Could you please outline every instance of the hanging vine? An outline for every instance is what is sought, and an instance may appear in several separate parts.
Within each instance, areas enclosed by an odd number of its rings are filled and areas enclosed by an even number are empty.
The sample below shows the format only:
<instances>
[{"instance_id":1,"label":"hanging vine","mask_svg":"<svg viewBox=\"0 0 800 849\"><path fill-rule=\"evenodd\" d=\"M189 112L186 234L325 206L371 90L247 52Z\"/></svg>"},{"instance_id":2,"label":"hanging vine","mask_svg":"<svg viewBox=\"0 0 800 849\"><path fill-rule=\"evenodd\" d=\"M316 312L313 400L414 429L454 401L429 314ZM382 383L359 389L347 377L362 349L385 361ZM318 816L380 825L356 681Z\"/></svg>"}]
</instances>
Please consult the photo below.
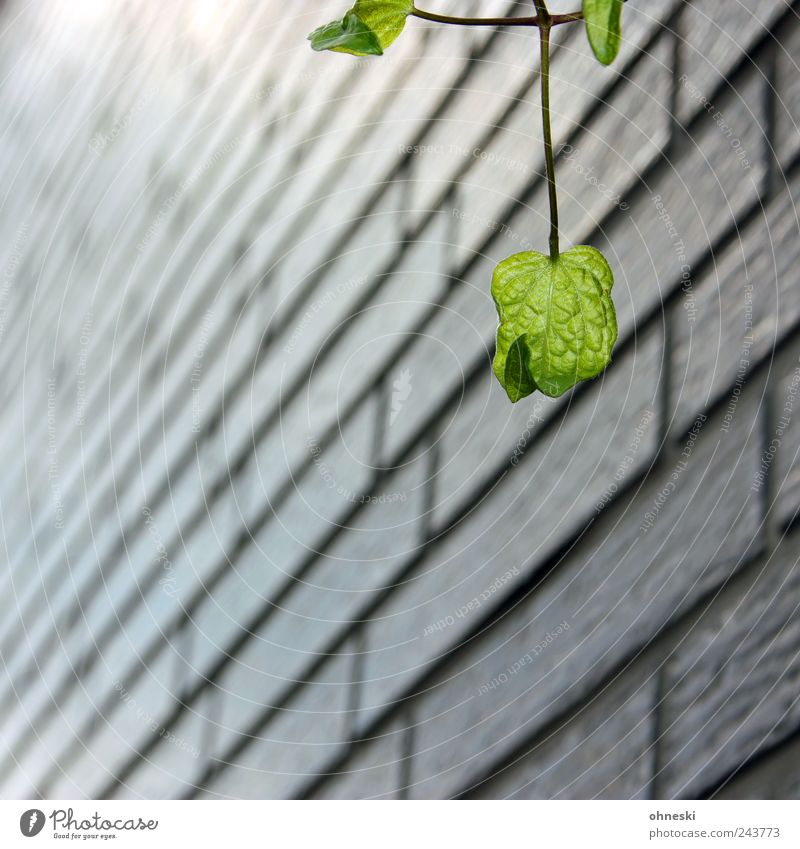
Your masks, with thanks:
<instances>
[{"instance_id":1,"label":"hanging vine","mask_svg":"<svg viewBox=\"0 0 800 849\"><path fill-rule=\"evenodd\" d=\"M621 45L621 17L623 0L584 0L580 11L557 15L549 13L546 0L534 0L535 17L463 18L436 14L416 8L411 0L358 0L342 19L320 27L308 36L314 51L328 50L361 56L382 54L400 35L409 16L443 24L467 26L516 26L536 28L539 34L541 111L550 219L549 253L527 251L514 254L497 264L490 287L499 317L493 371L513 403L538 390L549 396L559 396L579 382L597 376L608 366L617 336L616 314L611 296L613 273L602 253L589 246L576 246L561 252L554 150L551 127L550 84L550 48L552 27L583 21L594 56L605 66L613 62Z\"/></svg>"}]
</instances>

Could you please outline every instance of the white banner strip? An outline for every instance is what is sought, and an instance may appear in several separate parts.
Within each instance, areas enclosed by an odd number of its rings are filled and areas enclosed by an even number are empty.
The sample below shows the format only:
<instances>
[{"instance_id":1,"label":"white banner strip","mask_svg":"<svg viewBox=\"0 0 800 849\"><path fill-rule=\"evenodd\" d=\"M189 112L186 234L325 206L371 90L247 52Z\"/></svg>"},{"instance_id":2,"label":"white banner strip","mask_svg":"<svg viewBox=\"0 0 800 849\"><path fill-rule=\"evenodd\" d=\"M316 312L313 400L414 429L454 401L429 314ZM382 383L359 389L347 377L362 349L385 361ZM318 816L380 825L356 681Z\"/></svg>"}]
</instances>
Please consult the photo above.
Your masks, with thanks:
<instances>
[{"instance_id":1,"label":"white banner strip","mask_svg":"<svg viewBox=\"0 0 800 849\"><path fill-rule=\"evenodd\" d=\"M156 801L0 801L0 843L1 847L59 843L113 842L113 846L162 847L222 846L226 848L258 846L370 849L407 849L420 846L477 847L557 847L635 849L646 847L779 847L800 848L800 801L619 802L577 801L485 802L404 802Z\"/></svg>"}]
</instances>

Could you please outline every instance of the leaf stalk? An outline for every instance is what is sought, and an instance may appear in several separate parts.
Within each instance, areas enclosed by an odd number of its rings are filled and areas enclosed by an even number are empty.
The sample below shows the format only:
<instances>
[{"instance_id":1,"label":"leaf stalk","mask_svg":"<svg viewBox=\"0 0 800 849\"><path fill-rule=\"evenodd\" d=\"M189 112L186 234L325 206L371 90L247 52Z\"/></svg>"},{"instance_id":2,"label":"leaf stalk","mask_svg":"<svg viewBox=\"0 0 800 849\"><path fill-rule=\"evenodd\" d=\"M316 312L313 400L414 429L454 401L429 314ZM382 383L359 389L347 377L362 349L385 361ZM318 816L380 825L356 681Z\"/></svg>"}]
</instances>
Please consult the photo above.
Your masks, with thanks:
<instances>
[{"instance_id":1,"label":"leaf stalk","mask_svg":"<svg viewBox=\"0 0 800 849\"><path fill-rule=\"evenodd\" d=\"M559 223L555 169L551 124L550 89L550 24L551 18L545 0L533 0L541 23L539 27L541 55L540 71L542 124L543 128L544 148L549 197L550 219L550 233L549 242L551 259L554 263L558 259L560 251L559 240Z\"/></svg>"},{"instance_id":2,"label":"leaf stalk","mask_svg":"<svg viewBox=\"0 0 800 849\"><path fill-rule=\"evenodd\" d=\"M542 22L540 16L526 17L455 17L431 12L414 7L410 15L425 20L441 23L465 26L511 26L542 27ZM583 19L583 14L580 10L572 13L548 16L548 23L550 27L573 22Z\"/></svg>"}]
</instances>

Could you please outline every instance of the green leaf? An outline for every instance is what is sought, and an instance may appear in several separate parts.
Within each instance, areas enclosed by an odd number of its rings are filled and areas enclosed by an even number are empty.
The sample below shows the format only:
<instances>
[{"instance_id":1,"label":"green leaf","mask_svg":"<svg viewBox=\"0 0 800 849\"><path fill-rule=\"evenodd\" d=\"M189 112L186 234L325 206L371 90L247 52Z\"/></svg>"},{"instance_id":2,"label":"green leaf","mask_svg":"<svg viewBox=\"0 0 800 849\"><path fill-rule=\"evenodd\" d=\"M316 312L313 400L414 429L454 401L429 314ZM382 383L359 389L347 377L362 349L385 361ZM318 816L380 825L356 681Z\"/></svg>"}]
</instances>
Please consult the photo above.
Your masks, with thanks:
<instances>
[{"instance_id":1,"label":"green leaf","mask_svg":"<svg viewBox=\"0 0 800 849\"><path fill-rule=\"evenodd\" d=\"M330 50L358 55L380 55L402 32L406 19L414 7L413 0L358 0L345 15L342 20L333 22L317 29L308 36L312 49L317 51Z\"/></svg>"},{"instance_id":2,"label":"green leaf","mask_svg":"<svg viewBox=\"0 0 800 849\"><path fill-rule=\"evenodd\" d=\"M611 294L613 275L607 262L600 252L590 246L577 246L559 255L557 260L533 251L514 254L497 265L493 274L492 293L500 320L493 370L513 403L538 389L548 396L559 396L582 380L594 377L604 370L610 361L612 349L617 337L617 322Z\"/></svg>"},{"instance_id":3,"label":"green leaf","mask_svg":"<svg viewBox=\"0 0 800 849\"><path fill-rule=\"evenodd\" d=\"M514 328L511 324L500 324L497 335L497 348L493 365L496 376L505 389L511 401L515 403L522 398L533 393L538 388L531 375L527 364L530 355L524 334L515 337Z\"/></svg>"},{"instance_id":4,"label":"green leaf","mask_svg":"<svg viewBox=\"0 0 800 849\"><path fill-rule=\"evenodd\" d=\"M315 30L308 36L312 49L316 51L328 50L356 55L381 55L383 51L377 36L359 17L349 10L341 21L334 21Z\"/></svg>"},{"instance_id":5,"label":"green leaf","mask_svg":"<svg viewBox=\"0 0 800 849\"><path fill-rule=\"evenodd\" d=\"M583 0L583 11L588 39L596 57L602 64L607 65L611 64L619 52L621 41L621 17L623 0Z\"/></svg>"},{"instance_id":6,"label":"green leaf","mask_svg":"<svg viewBox=\"0 0 800 849\"><path fill-rule=\"evenodd\" d=\"M407 18L414 9L414 0L357 0L353 9L355 13L377 36L382 48L385 49L399 36L403 29Z\"/></svg>"}]
</instances>

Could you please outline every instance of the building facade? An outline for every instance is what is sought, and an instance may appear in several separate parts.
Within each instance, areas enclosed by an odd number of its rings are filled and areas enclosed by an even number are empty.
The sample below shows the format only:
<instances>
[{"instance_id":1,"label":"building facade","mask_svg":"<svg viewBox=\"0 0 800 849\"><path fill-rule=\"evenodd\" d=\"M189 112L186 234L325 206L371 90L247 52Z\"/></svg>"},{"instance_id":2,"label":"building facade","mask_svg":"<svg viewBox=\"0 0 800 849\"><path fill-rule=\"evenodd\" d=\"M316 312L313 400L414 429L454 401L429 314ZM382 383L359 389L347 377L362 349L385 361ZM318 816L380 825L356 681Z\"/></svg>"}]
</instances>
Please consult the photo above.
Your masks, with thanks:
<instances>
[{"instance_id":1,"label":"building facade","mask_svg":"<svg viewBox=\"0 0 800 849\"><path fill-rule=\"evenodd\" d=\"M563 239L603 249L614 270L619 339L607 373L557 400L534 395L512 407L491 374L496 316L489 290L493 266L508 254L547 245L547 203L538 112L536 40L526 28L464 29L413 21L383 58L311 53L304 34L344 10L314 1L299 13L275 2L21 3L2 5L3 249L0 312L3 401L0 795L47 798L597 798L799 797L800 793L800 577L795 522L800 499L800 343L800 239L796 203L800 195L800 4L786 0L630 0L624 9L624 47L611 69L596 65L580 25L556 31L552 79ZM527 3L437 3L458 14L529 14Z\"/></svg>"}]
</instances>

